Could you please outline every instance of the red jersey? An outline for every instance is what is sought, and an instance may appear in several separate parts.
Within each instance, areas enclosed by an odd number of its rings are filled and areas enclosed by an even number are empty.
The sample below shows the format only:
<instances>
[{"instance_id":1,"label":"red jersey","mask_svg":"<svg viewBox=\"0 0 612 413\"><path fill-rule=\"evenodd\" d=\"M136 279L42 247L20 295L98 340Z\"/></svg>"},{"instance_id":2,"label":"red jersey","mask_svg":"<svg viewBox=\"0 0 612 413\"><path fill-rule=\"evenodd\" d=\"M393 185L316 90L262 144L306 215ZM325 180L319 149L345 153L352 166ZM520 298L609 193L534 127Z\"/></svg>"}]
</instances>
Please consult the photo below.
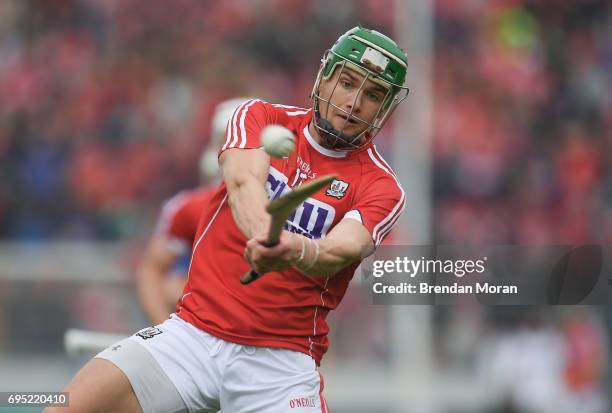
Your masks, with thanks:
<instances>
[{"instance_id":1,"label":"red jersey","mask_svg":"<svg viewBox=\"0 0 612 413\"><path fill-rule=\"evenodd\" d=\"M169 242L170 247L178 254L186 254L190 252L194 241L199 220L205 207L211 200L217 188L216 184L189 190L181 191L165 202L161 212L159 220L156 227L155 234L166 238Z\"/></svg>"},{"instance_id":2,"label":"red jersey","mask_svg":"<svg viewBox=\"0 0 612 413\"><path fill-rule=\"evenodd\" d=\"M226 186L222 183L211 201L206 207L199 225L185 293L177 305L177 314L185 320L215 336L227 341L245 345L287 348L309 354L319 364L328 347L326 315L339 304L358 265L354 263L332 277L313 278L303 275L296 269L268 273L252 284L242 285L238 278L251 269L243 257L247 239L236 225L228 203ZM221 149L239 148L257 150L260 146L259 131L268 124L280 124L291 130L296 138L296 150L288 159L271 158L266 187L269 197L275 199L303 182L331 173L338 176L329 186L305 201L288 219L285 228L314 239L323 238L342 219L355 219L362 223L370 233L377 246L388 233L404 208L404 193L391 169L371 144L355 152L331 151L318 144L307 130L313 111L294 107L271 104L257 100L250 100L237 108L228 126L225 144Z\"/></svg>"}]
</instances>

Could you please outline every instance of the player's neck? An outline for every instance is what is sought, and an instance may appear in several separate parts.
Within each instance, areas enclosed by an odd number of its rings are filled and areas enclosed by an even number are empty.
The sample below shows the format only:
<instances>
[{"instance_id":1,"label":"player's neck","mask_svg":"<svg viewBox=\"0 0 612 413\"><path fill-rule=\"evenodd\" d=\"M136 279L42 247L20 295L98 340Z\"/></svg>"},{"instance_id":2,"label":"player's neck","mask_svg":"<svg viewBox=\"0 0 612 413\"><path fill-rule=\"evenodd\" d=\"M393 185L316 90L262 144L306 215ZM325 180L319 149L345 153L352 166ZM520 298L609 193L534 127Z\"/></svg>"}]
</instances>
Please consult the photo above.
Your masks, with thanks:
<instances>
[{"instance_id":1,"label":"player's neck","mask_svg":"<svg viewBox=\"0 0 612 413\"><path fill-rule=\"evenodd\" d=\"M330 148L324 144L324 140L321 136L318 129L315 125L314 117L309 123L308 128L309 133L312 138L323 150L328 151L334 152L338 154L343 157L350 153L355 153L360 150L344 150L334 149Z\"/></svg>"},{"instance_id":2,"label":"player's neck","mask_svg":"<svg viewBox=\"0 0 612 413\"><path fill-rule=\"evenodd\" d=\"M314 116L313 117L313 118L309 123L308 129L312 137L319 145L323 146L322 143L323 140L320 135L315 125Z\"/></svg>"}]
</instances>

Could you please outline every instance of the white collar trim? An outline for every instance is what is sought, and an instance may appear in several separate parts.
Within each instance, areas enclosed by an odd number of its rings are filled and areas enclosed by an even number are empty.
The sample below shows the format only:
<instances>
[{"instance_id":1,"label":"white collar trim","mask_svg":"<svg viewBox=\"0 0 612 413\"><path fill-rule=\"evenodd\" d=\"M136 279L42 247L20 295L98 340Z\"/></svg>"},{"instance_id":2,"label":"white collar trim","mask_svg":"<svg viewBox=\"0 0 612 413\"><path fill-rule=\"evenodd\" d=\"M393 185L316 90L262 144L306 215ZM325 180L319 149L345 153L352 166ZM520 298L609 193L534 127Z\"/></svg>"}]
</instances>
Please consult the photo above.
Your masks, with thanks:
<instances>
[{"instance_id":1,"label":"white collar trim","mask_svg":"<svg viewBox=\"0 0 612 413\"><path fill-rule=\"evenodd\" d=\"M328 149L320 145L312 136L309 131L309 123L305 127L303 132L307 140L314 149L321 154L329 157L338 158L345 158L349 152L345 151L339 151Z\"/></svg>"}]
</instances>

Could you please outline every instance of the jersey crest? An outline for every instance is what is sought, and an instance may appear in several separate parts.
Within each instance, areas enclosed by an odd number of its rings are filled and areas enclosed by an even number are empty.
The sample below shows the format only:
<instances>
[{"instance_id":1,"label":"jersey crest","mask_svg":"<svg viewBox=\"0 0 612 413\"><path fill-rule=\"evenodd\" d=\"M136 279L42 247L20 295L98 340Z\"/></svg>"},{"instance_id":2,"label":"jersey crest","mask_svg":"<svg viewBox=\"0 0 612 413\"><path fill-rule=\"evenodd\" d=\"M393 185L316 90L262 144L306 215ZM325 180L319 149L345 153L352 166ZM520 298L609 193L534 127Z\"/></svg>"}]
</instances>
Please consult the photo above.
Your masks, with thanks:
<instances>
[{"instance_id":1,"label":"jersey crest","mask_svg":"<svg viewBox=\"0 0 612 413\"><path fill-rule=\"evenodd\" d=\"M325 195L340 199L344 197L349 186L349 183L341 180L334 179L331 183L329 188L327 190Z\"/></svg>"}]
</instances>

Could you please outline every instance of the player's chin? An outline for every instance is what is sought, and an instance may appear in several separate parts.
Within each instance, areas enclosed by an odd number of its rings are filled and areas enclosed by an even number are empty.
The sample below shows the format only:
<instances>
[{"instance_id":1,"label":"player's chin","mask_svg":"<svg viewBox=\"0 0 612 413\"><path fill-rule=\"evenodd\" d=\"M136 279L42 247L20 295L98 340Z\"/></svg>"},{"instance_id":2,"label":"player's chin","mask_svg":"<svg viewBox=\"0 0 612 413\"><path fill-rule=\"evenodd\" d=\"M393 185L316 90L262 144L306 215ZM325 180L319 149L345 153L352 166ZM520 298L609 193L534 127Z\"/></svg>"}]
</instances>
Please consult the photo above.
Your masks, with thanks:
<instances>
[{"instance_id":1,"label":"player's chin","mask_svg":"<svg viewBox=\"0 0 612 413\"><path fill-rule=\"evenodd\" d=\"M352 139L349 141L345 141L340 138L335 138L333 142L330 142L329 149L337 150L342 151L349 151L354 150L358 148L363 145L363 142L365 142L365 138L362 136L356 139Z\"/></svg>"},{"instance_id":2,"label":"player's chin","mask_svg":"<svg viewBox=\"0 0 612 413\"><path fill-rule=\"evenodd\" d=\"M344 140L339 140L339 144L346 145L346 149L353 149L360 146L364 143L366 138L364 133L366 128L360 126L356 127L346 128L341 131L342 135L347 139L346 143Z\"/></svg>"}]
</instances>

